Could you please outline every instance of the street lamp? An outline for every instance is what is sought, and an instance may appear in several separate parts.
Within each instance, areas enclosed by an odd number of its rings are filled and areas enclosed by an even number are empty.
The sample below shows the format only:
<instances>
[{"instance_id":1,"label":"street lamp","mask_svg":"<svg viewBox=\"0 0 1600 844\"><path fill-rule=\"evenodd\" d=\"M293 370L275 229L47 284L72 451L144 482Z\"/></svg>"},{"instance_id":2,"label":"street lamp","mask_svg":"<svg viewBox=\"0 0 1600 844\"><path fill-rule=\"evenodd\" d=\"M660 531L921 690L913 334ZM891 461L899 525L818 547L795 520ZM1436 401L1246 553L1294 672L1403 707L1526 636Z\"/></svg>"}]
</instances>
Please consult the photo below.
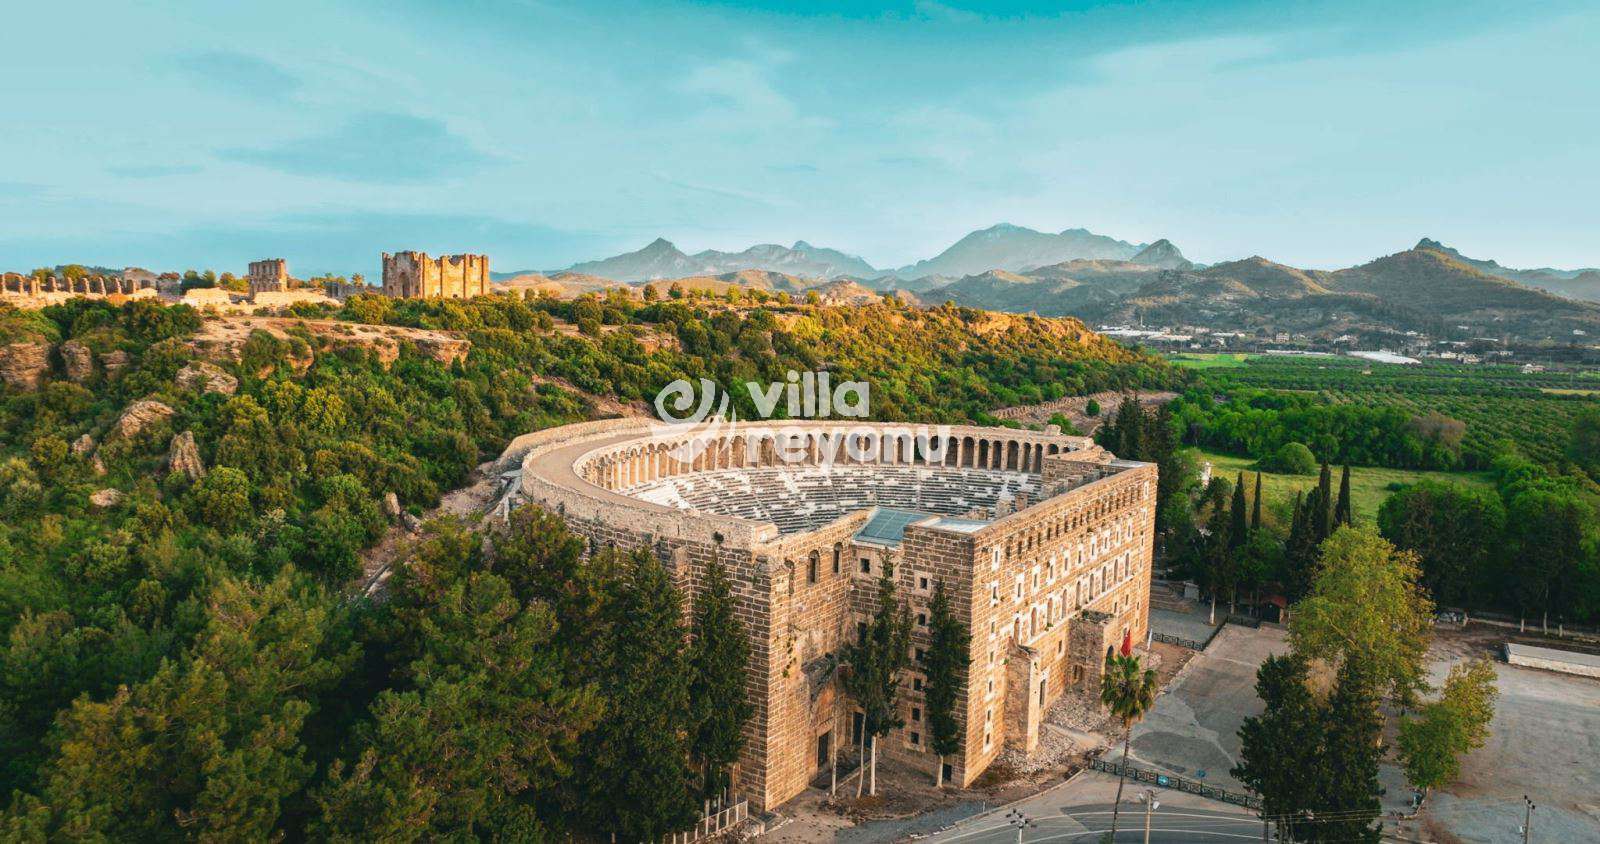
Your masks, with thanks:
<instances>
[{"instance_id":1,"label":"street lamp","mask_svg":"<svg viewBox=\"0 0 1600 844\"><path fill-rule=\"evenodd\" d=\"M1144 844L1149 844L1151 828L1151 817L1154 810L1159 808L1160 804L1154 791L1147 789L1146 791L1138 795L1138 800L1146 805L1145 814Z\"/></svg>"},{"instance_id":2,"label":"street lamp","mask_svg":"<svg viewBox=\"0 0 1600 844\"><path fill-rule=\"evenodd\" d=\"M1022 844L1023 840L1024 830L1028 828L1035 828L1038 824L1031 818L1018 809L1013 808L1006 813L1005 818L1008 824L1017 830L1017 844Z\"/></svg>"}]
</instances>

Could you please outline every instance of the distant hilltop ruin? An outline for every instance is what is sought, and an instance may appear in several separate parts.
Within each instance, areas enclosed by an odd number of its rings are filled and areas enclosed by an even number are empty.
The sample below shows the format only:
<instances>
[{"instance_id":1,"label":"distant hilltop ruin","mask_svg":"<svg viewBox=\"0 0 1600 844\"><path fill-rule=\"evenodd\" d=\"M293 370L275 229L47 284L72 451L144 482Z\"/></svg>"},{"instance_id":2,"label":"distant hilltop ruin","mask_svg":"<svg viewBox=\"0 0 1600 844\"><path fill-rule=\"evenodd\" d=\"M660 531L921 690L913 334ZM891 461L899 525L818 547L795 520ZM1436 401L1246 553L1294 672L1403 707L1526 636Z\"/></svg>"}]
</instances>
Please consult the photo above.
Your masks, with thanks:
<instances>
[{"instance_id":1,"label":"distant hilltop ruin","mask_svg":"<svg viewBox=\"0 0 1600 844\"><path fill-rule=\"evenodd\" d=\"M80 296L89 297L104 297L119 296L131 298L152 297L157 295L156 284L153 280L129 278L124 276L40 276L5 273L0 275L0 295L8 294L26 302L53 303Z\"/></svg>"},{"instance_id":2,"label":"distant hilltop ruin","mask_svg":"<svg viewBox=\"0 0 1600 844\"><path fill-rule=\"evenodd\" d=\"M396 298L469 298L489 293L491 289L488 255L460 254L430 258L426 253L414 251L383 253L382 294Z\"/></svg>"}]
</instances>

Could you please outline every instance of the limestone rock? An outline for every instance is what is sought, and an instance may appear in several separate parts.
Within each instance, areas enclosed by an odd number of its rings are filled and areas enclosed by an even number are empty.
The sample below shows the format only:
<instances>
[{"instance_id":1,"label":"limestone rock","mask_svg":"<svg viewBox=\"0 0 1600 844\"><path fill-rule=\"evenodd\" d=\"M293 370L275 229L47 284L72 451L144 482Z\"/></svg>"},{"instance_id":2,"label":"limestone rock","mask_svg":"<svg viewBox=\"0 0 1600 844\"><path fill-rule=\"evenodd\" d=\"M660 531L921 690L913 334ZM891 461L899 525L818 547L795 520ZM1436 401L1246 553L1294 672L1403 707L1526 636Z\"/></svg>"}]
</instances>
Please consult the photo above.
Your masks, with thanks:
<instances>
[{"instance_id":1,"label":"limestone rock","mask_svg":"<svg viewBox=\"0 0 1600 844\"><path fill-rule=\"evenodd\" d=\"M122 492L114 488L106 488L97 491L90 496L90 502L95 508L104 510L115 506L121 502L124 496Z\"/></svg>"},{"instance_id":2,"label":"limestone rock","mask_svg":"<svg viewBox=\"0 0 1600 844\"><path fill-rule=\"evenodd\" d=\"M79 456L88 455L94 451L96 445L92 437L88 434L84 434L74 441L71 447L73 454Z\"/></svg>"},{"instance_id":3,"label":"limestone rock","mask_svg":"<svg viewBox=\"0 0 1600 844\"><path fill-rule=\"evenodd\" d=\"M400 520L403 527L408 531L414 533L420 531L422 524L421 519L406 511L402 511L400 515Z\"/></svg>"},{"instance_id":4,"label":"limestone rock","mask_svg":"<svg viewBox=\"0 0 1600 844\"><path fill-rule=\"evenodd\" d=\"M51 346L42 342L22 342L0 346L0 379L12 388L23 391L37 390L42 384L49 369L48 353Z\"/></svg>"},{"instance_id":5,"label":"limestone rock","mask_svg":"<svg viewBox=\"0 0 1600 844\"><path fill-rule=\"evenodd\" d=\"M76 340L70 340L61 344L59 349L67 378L74 382L80 383L89 379L94 374L94 360L92 352L85 346Z\"/></svg>"},{"instance_id":6,"label":"limestone rock","mask_svg":"<svg viewBox=\"0 0 1600 844\"><path fill-rule=\"evenodd\" d=\"M431 337L416 337L413 341L420 353L447 366L458 360L464 360L471 348L471 341L447 336L433 336Z\"/></svg>"},{"instance_id":7,"label":"limestone rock","mask_svg":"<svg viewBox=\"0 0 1600 844\"><path fill-rule=\"evenodd\" d=\"M197 448L192 431L186 430L174 436L170 443L166 460L169 471L180 472L192 482L197 481L205 476L206 470Z\"/></svg>"},{"instance_id":8,"label":"limestone rock","mask_svg":"<svg viewBox=\"0 0 1600 844\"><path fill-rule=\"evenodd\" d=\"M203 361L192 361L176 374L176 383L185 388L233 396L238 388L238 379L215 364Z\"/></svg>"},{"instance_id":9,"label":"limestone rock","mask_svg":"<svg viewBox=\"0 0 1600 844\"><path fill-rule=\"evenodd\" d=\"M122 350L114 350L103 354L101 361L102 365L108 377L117 375L128 366L130 361L128 353Z\"/></svg>"},{"instance_id":10,"label":"limestone rock","mask_svg":"<svg viewBox=\"0 0 1600 844\"><path fill-rule=\"evenodd\" d=\"M386 517L393 521L398 520L402 512L396 493L391 491L384 495L382 503L383 511Z\"/></svg>"},{"instance_id":11,"label":"limestone rock","mask_svg":"<svg viewBox=\"0 0 1600 844\"><path fill-rule=\"evenodd\" d=\"M175 413L172 408L161 402L149 399L142 399L130 405L116 421L113 427L114 432L125 438L135 437L150 425L170 419Z\"/></svg>"}]
</instances>

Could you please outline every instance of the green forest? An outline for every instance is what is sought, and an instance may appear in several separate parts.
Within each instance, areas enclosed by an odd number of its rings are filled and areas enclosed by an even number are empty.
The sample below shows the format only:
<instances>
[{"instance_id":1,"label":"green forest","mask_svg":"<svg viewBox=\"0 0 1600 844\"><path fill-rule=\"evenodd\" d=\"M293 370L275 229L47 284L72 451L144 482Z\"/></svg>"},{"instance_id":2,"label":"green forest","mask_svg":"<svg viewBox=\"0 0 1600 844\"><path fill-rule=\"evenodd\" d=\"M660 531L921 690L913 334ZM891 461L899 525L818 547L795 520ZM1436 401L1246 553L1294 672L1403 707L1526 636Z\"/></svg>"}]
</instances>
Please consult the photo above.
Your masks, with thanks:
<instances>
[{"instance_id":1,"label":"green forest","mask_svg":"<svg viewBox=\"0 0 1600 844\"><path fill-rule=\"evenodd\" d=\"M1173 388L1186 376L1158 359L1096 337L1074 321L1005 316L949 307L920 311L889 303L850 309L791 304L739 309L711 299L533 301L502 295L466 301L403 301L361 296L337 308L300 308L299 318L450 330L472 342L465 359L446 364L406 346L393 361L304 326L250 333L233 359L202 352L193 340L208 318L185 306L76 300L32 313L0 308L0 344L49 344L50 367L37 389L5 388L0 403L0 779L4 840L372 839L531 838L564 831L645 839L685 825L737 755L737 703L717 697L741 657L729 649L728 620L701 606L686 630L670 580L650 558L612 555L577 571L577 543L559 523L526 514L489 540L455 521L432 522L408 549L386 602L358 598L361 553L392 528L385 497L420 515L517 434L598 415L602 400L645 401L672 379L780 380L789 369L823 369L870 384L877 418L985 422L987 409L1095 391ZM227 390L180 376L204 363L236 381ZM67 347L87 349L96 365L75 368ZM618 719L616 700L653 701ZM716 701L715 712L686 704L692 698Z\"/></svg>"}]
</instances>

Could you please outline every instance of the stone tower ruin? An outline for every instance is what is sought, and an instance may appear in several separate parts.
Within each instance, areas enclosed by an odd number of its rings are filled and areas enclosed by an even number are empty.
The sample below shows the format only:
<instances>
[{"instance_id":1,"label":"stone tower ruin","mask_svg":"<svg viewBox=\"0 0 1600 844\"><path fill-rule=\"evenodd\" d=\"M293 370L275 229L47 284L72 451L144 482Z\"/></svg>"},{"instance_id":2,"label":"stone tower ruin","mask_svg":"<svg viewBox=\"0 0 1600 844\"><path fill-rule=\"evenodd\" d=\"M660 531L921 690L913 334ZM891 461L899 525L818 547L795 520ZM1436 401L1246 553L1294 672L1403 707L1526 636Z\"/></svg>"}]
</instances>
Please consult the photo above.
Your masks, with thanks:
<instances>
[{"instance_id":1,"label":"stone tower ruin","mask_svg":"<svg viewBox=\"0 0 1600 844\"><path fill-rule=\"evenodd\" d=\"M490 290L489 260L486 254L460 254L431 258L424 252L407 251L392 254L383 252L382 291L385 295L398 298L467 298L487 294Z\"/></svg>"},{"instance_id":2,"label":"stone tower ruin","mask_svg":"<svg viewBox=\"0 0 1600 844\"><path fill-rule=\"evenodd\" d=\"M248 266L248 279L249 291L252 295L263 292L274 292L289 290L289 278L286 259L277 258L251 262Z\"/></svg>"}]
</instances>

